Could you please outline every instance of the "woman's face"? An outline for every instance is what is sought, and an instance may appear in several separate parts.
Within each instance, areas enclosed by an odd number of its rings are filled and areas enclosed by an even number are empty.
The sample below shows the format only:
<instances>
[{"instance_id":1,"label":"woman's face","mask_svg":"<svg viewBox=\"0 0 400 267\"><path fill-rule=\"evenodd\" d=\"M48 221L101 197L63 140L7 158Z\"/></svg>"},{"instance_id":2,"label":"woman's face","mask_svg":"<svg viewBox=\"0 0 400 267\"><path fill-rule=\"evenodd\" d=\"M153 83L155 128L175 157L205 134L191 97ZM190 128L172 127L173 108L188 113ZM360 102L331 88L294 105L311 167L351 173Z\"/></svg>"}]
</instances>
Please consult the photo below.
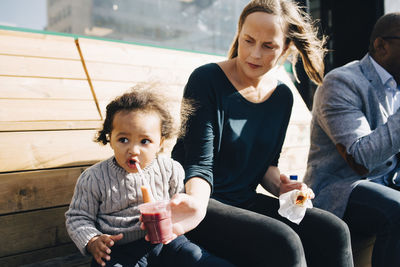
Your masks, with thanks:
<instances>
[{"instance_id":1,"label":"woman's face","mask_svg":"<svg viewBox=\"0 0 400 267\"><path fill-rule=\"evenodd\" d=\"M266 73L274 67L275 67L281 55L283 55L287 47L285 44L285 36L282 30L282 26L278 16L269 14L264 12L254 12L247 16L240 32L238 41L238 55L237 59L240 67L243 73L250 78L257 78Z\"/></svg>"}]
</instances>

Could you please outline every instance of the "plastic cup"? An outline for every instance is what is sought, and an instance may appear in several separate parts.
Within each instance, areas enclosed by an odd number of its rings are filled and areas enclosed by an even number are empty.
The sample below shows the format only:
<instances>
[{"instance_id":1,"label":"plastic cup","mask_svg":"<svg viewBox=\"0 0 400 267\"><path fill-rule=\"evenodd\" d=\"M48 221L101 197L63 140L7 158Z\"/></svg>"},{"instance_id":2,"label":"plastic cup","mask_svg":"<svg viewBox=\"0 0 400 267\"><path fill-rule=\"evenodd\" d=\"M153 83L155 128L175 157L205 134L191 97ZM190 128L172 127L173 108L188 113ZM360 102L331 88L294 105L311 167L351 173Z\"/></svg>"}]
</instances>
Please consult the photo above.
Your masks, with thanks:
<instances>
[{"instance_id":1,"label":"plastic cup","mask_svg":"<svg viewBox=\"0 0 400 267\"><path fill-rule=\"evenodd\" d=\"M169 240L172 236L172 230L171 211L169 202L170 201L166 200L164 201L150 202L142 204L138 206L142 216L142 221L144 224L149 238L151 243L161 243Z\"/></svg>"}]
</instances>

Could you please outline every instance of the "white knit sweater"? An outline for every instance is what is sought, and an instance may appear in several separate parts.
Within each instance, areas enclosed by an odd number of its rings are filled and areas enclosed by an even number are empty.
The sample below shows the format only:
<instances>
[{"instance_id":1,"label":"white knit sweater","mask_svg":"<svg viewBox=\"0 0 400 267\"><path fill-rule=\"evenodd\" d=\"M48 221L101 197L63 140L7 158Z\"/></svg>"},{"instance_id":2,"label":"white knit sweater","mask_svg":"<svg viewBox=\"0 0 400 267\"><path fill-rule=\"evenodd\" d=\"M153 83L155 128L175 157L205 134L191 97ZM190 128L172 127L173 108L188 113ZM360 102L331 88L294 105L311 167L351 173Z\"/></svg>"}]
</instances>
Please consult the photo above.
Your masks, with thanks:
<instances>
[{"instance_id":1,"label":"white knit sweater","mask_svg":"<svg viewBox=\"0 0 400 267\"><path fill-rule=\"evenodd\" d=\"M95 236L103 233L112 235L123 233L124 237L117 244L125 244L139 239L145 236L145 232L140 229L138 204L144 203L140 187L144 185L150 186L152 192L156 200L170 199L175 194L183 191L184 170L180 164L170 158L163 156L158 156L150 165L143 169L143 177L138 173L128 173L116 163L114 156L94 165L84 171L80 176L77 182L72 200L69 209L66 213L66 228L71 238L79 249L83 255L87 255L86 246L89 240Z\"/></svg>"}]
</instances>

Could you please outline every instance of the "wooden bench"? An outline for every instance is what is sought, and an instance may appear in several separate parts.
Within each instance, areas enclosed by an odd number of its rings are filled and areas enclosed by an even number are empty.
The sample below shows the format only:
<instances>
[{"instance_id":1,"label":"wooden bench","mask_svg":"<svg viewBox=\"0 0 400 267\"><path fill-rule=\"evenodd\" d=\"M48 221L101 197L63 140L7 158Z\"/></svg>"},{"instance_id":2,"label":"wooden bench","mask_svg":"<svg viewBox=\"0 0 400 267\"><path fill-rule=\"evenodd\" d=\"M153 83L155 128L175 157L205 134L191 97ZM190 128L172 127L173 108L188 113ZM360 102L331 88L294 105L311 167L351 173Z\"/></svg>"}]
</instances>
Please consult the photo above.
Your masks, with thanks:
<instances>
[{"instance_id":1,"label":"wooden bench","mask_svg":"<svg viewBox=\"0 0 400 267\"><path fill-rule=\"evenodd\" d=\"M77 250L66 232L64 214L70 202L76 180L82 171L93 164L112 155L111 149L92 142L96 129L101 126L105 105L113 98L128 90L133 84L159 81L165 90L175 97L177 104L175 108L177 114L182 89L191 71L196 67L207 62L215 61L221 57L142 46L61 36L5 30L0 30L0 134L0 235L8 244L0 247L0 266L18 266L43 261L55 263L54 258L61 257L68 262L75 261Z\"/></svg>"},{"instance_id":2,"label":"wooden bench","mask_svg":"<svg viewBox=\"0 0 400 267\"><path fill-rule=\"evenodd\" d=\"M219 62L225 57L117 42L6 30L0 30L0 141L0 236L8 243L0 247L0 266L63 266L88 266L90 258L81 256L66 232L64 214L68 207L77 178L84 169L112 155L111 148L91 142L105 115L105 107L110 100L126 91L132 86L139 83L147 84L157 82L162 90L172 98L171 110L175 116L179 116L179 106L184 86L190 74L196 67L209 62ZM311 115L283 67L280 71L280 79L287 83L294 93L294 107L279 165L283 173L304 176L308 151ZM169 153L174 143L173 139L168 145L165 153Z\"/></svg>"}]
</instances>

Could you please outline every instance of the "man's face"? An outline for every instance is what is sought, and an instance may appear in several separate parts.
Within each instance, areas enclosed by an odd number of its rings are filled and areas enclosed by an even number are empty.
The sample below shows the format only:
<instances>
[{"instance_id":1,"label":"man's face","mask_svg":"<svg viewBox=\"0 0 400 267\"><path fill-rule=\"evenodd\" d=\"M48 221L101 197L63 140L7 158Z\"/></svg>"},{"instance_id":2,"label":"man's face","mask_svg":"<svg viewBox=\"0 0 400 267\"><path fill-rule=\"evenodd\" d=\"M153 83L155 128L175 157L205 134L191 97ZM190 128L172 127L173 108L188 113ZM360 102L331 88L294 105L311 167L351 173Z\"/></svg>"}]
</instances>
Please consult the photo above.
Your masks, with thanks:
<instances>
[{"instance_id":1,"label":"man's face","mask_svg":"<svg viewBox=\"0 0 400 267\"><path fill-rule=\"evenodd\" d=\"M385 52L382 58L384 62L385 66L384 66L387 71L393 76L399 86L400 84L400 29L399 29L389 36L386 36L382 37L382 38L385 43Z\"/></svg>"}]
</instances>

